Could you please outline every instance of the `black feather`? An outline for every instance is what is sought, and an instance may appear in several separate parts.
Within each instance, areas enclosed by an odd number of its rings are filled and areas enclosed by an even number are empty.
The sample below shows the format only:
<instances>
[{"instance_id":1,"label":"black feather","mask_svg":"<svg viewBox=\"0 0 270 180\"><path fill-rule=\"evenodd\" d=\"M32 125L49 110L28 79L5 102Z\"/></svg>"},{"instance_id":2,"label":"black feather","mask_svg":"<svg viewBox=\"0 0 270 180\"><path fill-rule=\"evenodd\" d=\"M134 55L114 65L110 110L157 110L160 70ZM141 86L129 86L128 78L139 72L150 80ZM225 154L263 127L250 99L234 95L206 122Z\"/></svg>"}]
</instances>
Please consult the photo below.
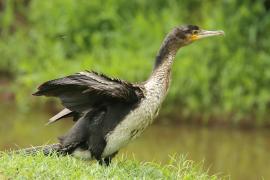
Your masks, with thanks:
<instances>
[{"instance_id":1,"label":"black feather","mask_svg":"<svg viewBox=\"0 0 270 180\"><path fill-rule=\"evenodd\" d=\"M139 104L140 100L144 97L143 92L143 88L138 85L133 84L117 79L113 79L106 76L105 75L86 71L88 72L79 73L65 77L49 81L42 84L34 95L39 96L52 96L60 98L61 102L68 110L67 112L60 114L51 120L54 122L62 118L69 116L73 116L76 122L67 134L59 138L61 147L59 151L63 154L70 154L77 148L89 150L94 157L99 161L106 145L105 136L111 131L124 119L127 114Z\"/></svg>"},{"instance_id":2,"label":"black feather","mask_svg":"<svg viewBox=\"0 0 270 180\"><path fill-rule=\"evenodd\" d=\"M82 112L87 110L93 106L103 104L109 102L119 102L117 101L126 102L131 102L135 103L139 101L143 97L143 93L141 88L125 81L110 78L102 74L99 74L95 72L82 72L84 73L79 73L62 78L53 80L46 82L39 87L37 92L32 95L40 96L42 95L59 97L65 107L73 111Z\"/></svg>"},{"instance_id":3,"label":"black feather","mask_svg":"<svg viewBox=\"0 0 270 180\"><path fill-rule=\"evenodd\" d=\"M90 151L92 156L94 156L99 161L106 145L106 141L105 139L106 135L116 127L116 125L120 123L128 113L135 106L124 103L118 103L116 104L112 104L94 109L84 114L75 124L69 131L67 134L59 138L62 149L60 150L62 154L71 154L77 148L88 150Z\"/></svg>"}]
</instances>

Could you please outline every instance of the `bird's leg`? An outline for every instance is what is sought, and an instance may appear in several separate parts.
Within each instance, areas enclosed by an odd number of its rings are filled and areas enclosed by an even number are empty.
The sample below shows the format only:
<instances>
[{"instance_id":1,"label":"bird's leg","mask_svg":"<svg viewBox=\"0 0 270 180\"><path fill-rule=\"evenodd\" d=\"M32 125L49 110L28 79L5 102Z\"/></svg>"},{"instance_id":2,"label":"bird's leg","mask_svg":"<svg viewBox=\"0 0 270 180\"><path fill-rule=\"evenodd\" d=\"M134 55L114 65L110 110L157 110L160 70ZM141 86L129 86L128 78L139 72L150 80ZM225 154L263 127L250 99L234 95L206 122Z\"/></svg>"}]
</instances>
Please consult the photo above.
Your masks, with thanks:
<instances>
[{"instance_id":1,"label":"bird's leg","mask_svg":"<svg viewBox=\"0 0 270 180\"><path fill-rule=\"evenodd\" d=\"M101 156L102 154L102 149L104 149L104 147L100 148L96 148L91 150L92 149L89 149L94 158L98 161L100 165L103 165L103 160Z\"/></svg>"},{"instance_id":2,"label":"bird's leg","mask_svg":"<svg viewBox=\"0 0 270 180\"><path fill-rule=\"evenodd\" d=\"M104 163L104 161L102 157L101 156L102 153L93 153L93 151L91 152L95 158L99 163L101 165L105 164Z\"/></svg>"},{"instance_id":3,"label":"bird's leg","mask_svg":"<svg viewBox=\"0 0 270 180\"><path fill-rule=\"evenodd\" d=\"M104 165L109 166L111 162L111 161L115 156L118 152L117 150L116 152L108 156L103 159L104 158L99 158L96 160L100 163L99 164L103 166Z\"/></svg>"},{"instance_id":4,"label":"bird's leg","mask_svg":"<svg viewBox=\"0 0 270 180\"><path fill-rule=\"evenodd\" d=\"M97 160L99 164L99 165L103 166L104 164L104 160L102 158L98 158Z\"/></svg>"},{"instance_id":5,"label":"bird's leg","mask_svg":"<svg viewBox=\"0 0 270 180\"><path fill-rule=\"evenodd\" d=\"M111 159L108 159L108 157L104 158L105 159L101 158L98 158L97 160L99 163L99 165L104 166L109 166L109 165L111 161Z\"/></svg>"},{"instance_id":6,"label":"bird's leg","mask_svg":"<svg viewBox=\"0 0 270 180\"><path fill-rule=\"evenodd\" d=\"M106 157L105 159L104 157L104 162L106 166L109 166L112 160L118 152L117 150L115 153L111 154L111 155Z\"/></svg>"},{"instance_id":7,"label":"bird's leg","mask_svg":"<svg viewBox=\"0 0 270 180\"><path fill-rule=\"evenodd\" d=\"M106 166L109 166L111 162L112 158L109 156L105 158L104 157L104 162Z\"/></svg>"},{"instance_id":8,"label":"bird's leg","mask_svg":"<svg viewBox=\"0 0 270 180\"><path fill-rule=\"evenodd\" d=\"M93 154L93 155L100 165L104 165L104 161L102 157L101 156L102 153L97 153L99 154ZM93 153L93 152L92 151L92 153Z\"/></svg>"}]
</instances>

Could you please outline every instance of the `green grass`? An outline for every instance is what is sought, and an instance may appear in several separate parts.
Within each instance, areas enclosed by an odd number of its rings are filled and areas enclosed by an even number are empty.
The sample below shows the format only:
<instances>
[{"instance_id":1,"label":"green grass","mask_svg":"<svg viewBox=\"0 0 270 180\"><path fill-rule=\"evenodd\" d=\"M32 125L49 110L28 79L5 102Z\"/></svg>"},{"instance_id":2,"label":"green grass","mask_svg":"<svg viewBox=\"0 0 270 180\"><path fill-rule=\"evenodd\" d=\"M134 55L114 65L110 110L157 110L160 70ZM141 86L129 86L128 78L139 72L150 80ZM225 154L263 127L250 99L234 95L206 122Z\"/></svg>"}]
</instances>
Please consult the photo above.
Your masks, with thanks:
<instances>
[{"instance_id":1,"label":"green grass","mask_svg":"<svg viewBox=\"0 0 270 180\"><path fill-rule=\"evenodd\" d=\"M0 179L66 179L141 179L178 179L191 180L198 179L202 180L211 179L221 179L215 175L210 175L203 169L202 164L195 164L191 161L187 160L183 157L172 158L171 162L166 165L162 165L151 162L139 162L134 159L128 159L124 157L116 158L109 167L100 166L95 160L90 162L77 159L68 156L66 157L58 157L55 155L48 157L41 154L34 156L27 156L16 154L9 155L5 153L2 153L0 159Z\"/></svg>"}]
</instances>

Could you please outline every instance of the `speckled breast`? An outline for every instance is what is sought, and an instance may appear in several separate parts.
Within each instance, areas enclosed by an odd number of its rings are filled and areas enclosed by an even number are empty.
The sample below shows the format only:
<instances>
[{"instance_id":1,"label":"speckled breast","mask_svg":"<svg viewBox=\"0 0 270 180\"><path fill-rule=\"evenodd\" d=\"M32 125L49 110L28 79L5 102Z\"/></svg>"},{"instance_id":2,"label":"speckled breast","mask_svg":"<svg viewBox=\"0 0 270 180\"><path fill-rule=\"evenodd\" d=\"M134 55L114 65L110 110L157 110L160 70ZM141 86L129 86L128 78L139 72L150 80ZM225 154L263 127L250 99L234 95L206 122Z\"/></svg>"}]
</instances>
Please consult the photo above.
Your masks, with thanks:
<instances>
[{"instance_id":1,"label":"speckled breast","mask_svg":"<svg viewBox=\"0 0 270 180\"><path fill-rule=\"evenodd\" d=\"M145 87L146 92L145 97L142 101L137 108L127 115L124 120L122 120L120 124L116 126L114 130L109 133L106 137L107 144L103 152L102 156L105 157L117 151L122 147L126 145L130 140L134 139L140 135L153 121L156 116L157 116L159 108L166 94L166 89L164 88L165 84L161 82L153 81L146 82Z\"/></svg>"}]
</instances>

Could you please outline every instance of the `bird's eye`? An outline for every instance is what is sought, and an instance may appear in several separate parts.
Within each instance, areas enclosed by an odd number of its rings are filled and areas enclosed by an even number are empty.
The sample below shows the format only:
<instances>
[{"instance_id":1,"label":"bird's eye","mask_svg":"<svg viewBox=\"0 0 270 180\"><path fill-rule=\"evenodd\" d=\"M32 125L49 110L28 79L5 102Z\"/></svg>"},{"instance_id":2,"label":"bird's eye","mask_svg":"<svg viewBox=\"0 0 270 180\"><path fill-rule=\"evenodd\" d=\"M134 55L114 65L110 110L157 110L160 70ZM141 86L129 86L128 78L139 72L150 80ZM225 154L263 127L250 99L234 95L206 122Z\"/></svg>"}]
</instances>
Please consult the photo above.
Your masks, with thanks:
<instances>
[{"instance_id":1,"label":"bird's eye","mask_svg":"<svg viewBox=\"0 0 270 180\"><path fill-rule=\"evenodd\" d=\"M192 33L194 35L198 34L198 30L193 30Z\"/></svg>"}]
</instances>

